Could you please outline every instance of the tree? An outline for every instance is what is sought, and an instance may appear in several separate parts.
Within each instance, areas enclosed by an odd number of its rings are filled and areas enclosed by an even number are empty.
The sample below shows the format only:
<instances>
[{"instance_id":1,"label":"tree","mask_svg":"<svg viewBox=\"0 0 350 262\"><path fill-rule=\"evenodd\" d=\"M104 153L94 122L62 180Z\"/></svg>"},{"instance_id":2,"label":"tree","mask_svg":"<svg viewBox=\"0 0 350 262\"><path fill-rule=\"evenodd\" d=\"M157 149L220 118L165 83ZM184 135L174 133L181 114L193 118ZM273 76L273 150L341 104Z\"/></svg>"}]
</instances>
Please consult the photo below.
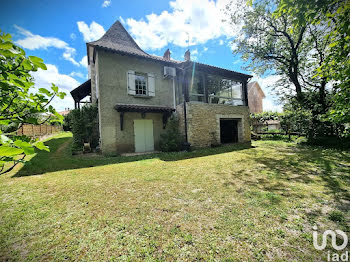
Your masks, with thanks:
<instances>
[{"instance_id":1,"label":"tree","mask_svg":"<svg viewBox=\"0 0 350 262\"><path fill-rule=\"evenodd\" d=\"M328 112L331 105L330 93L327 89L329 78L325 75L318 74L318 68L323 65L330 55L327 49L329 39L324 37L329 33L330 29L325 23L320 23L316 25L309 23L294 23L295 17L287 12L282 12L277 15L276 11L280 5L280 0L272 1L261 1L251 2L242 12L234 12L232 4L226 7L232 18L232 26L236 26L239 21L243 21L243 25L238 37L234 41L234 45L236 46L235 53L241 54L243 59L249 62L247 68L261 75L266 72L279 75L281 78L277 85L278 87L277 92L282 95L285 100L298 107L301 106L306 110L310 111L312 115L312 124L309 131L309 136L315 136L315 130L322 132L323 128L314 128L317 126L323 126L328 124L320 116Z\"/></svg>"},{"instance_id":2,"label":"tree","mask_svg":"<svg viewBox=\"0 0 350 262\"><path fill-rule=\"evenodd\" d=\"M51 90L44 88L36 89L33 78L30 73L39 69L47 70L42 59L34 56L26 56L25 51L12 42L11 35L0 31L0 127L4 127L11 125L18 128L25 123L36 124L40 124L50 121L62 121L63 117L59 115L50 103L54 97L64 98L65 93L59 91L59 88L52 83ZM23 161L26 155L34 154L34 147L43 150L50 150L41 142L37 142L25 136L10 136L3 133L0 129L0 174L6 173L13 169L14 166ZM44 120L39 120L44 116Z\"/></svg>"},{"instance_id":3,"label":"tree","mask_svg":"<svg viewBox=\"0 0 350 262\"><path fill-rule=\"evenodd\" d=\"M281 0L276 12L276 16L280 17L286 15L294 17L293 21L293 26L298 27L302 26L306 24L311 24L316 27L322 24L326 24L328 29L324 37L327 42L326 48L329 54L322 62L317 71L318 76L327 78L333 82L333 90L334 96L331 110L328 113L330 120L336 123L350 123L350 61L349 57L350 51L350 28L349 24L350 10L350 1L342 0L325 0L321 1L311 0L306 1L302 0Z\"/></svg>"}]
</instances>

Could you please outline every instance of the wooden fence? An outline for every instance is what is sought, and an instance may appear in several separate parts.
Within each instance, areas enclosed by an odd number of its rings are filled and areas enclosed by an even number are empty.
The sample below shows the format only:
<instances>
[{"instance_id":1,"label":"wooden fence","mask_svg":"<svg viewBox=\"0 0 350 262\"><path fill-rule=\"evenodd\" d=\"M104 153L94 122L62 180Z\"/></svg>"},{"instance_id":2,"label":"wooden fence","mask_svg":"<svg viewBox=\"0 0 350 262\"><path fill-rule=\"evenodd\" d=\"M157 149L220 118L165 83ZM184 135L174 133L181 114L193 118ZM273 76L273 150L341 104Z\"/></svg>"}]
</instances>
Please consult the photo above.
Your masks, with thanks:
<instances>
[{"instance_id":1,"label":"wooden fence","mask_svg":"<svg viewBox=\"0 0 350 262\"><path fill-rule=\"evenodd\" d=\"M31 137L40 137L60 132L63 130L61 126L55 126L43 124L43 125L24 124L21 128L19 128L16 132L17 135L25 135Z\"/></svg>"}]
</instances>

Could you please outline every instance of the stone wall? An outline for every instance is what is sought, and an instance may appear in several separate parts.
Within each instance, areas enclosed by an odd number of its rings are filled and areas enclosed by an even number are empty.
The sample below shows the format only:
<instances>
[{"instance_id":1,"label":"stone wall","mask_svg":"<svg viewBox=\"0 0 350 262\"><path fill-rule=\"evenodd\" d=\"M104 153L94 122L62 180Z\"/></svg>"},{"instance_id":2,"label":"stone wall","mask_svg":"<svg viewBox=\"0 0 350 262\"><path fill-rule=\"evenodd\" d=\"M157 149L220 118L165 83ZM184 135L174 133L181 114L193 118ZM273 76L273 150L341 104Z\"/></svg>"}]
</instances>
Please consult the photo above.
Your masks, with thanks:
<instances>
[{"instance_id":1,"label":"stone wall","mask_svg":"<svg viewBox=\"0 0 350 262\"><path fill-rule=\"evenodd\" d=\"M189 102L187 105L188 142L194 147L209 147L211 144L220 143L220 119L238 119L238 142L249 142L251 137L249 118L249 108L245 106L236 106L212 104ZM177 107L180 119L180 130L184 130L184 125L181 125L184 121L183 108L181 110L182 104Z\"/></svg>"}]
</instances>

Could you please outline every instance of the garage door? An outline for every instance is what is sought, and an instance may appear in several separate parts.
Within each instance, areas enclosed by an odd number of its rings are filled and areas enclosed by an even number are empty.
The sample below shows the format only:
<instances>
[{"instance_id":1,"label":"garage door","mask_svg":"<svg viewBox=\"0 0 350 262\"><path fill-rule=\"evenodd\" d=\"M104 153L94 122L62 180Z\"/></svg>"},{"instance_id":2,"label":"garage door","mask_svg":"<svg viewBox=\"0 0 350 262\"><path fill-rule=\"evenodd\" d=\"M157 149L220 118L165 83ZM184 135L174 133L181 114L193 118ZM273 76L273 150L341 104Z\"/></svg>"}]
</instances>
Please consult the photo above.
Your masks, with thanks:
<instances>
[{"instance_id":1,"label":"garage door","mask_svg":"<svg viewBox=\"0 0 350 262\"><path fill-rule=\"evenodd\" d=\"M134 126L135 146L135 152L145 152L154 151L154 147L153 126L153 120L147 120L141 119L143 120L134 120Z\"/></svg>"}]
</instances>

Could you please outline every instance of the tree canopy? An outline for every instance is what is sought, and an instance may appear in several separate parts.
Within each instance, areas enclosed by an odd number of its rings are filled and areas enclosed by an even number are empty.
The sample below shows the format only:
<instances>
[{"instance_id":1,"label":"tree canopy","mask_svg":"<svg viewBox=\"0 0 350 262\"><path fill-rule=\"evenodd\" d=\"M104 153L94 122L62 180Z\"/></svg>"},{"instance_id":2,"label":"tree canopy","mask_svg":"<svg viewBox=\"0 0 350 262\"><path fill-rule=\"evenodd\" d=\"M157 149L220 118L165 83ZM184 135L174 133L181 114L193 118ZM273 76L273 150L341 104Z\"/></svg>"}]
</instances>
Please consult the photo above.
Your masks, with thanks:
<instances>
[{"instance_id":1,"label":"tree canopy","mask_svg":"<svg viewBox=\"0 0 350 262\"><path fill-rule=\"evenodd\" d=\"M0 31L0 127L0 173L7 172L12 169L15 165L23 160L25 155L34 154L34 147L43 150L50 150L41 142L37 142L27 137L22 136L20 137L13 134L4 134L1 130L5 130L8 125L15 125L17 128L24 123L39 124L50 121L62 121L63 117L56 112L55 108L50 103L54 97L64 98L65 93L60 91L56 85L52 84L51 89L43 88L36 88L34 80L30 73L40 69L45 70L47 69L42 59L34 56L26 56L25 51L21 48L12 42L11 35Z\"/></svg>"},{"instance_id":2,"label":"tree canopy","mask_svg":"<svg viewBox=\"0 0 350 262\"><path fill-rule=\"evenodd\" d=\"M301 108L310 112L312 116L312 122L309 134L312 136L329 134L329 130L333 130L332 125L349 122L349 63L349 53L342 51L349 48L349 36L345 29L349 30L349 22L346 16L349 12L348 1L329 1L324 4L318 5L319 1L305 1L301 0L249 1L242 1L239 5L246 3L246 8L239 12L234 11L238 8L232 3L227 6L227 11L231 16L231 26L242 24L239 36L234 39L235 53L241 54L243 59L247 61L247 69L251 70L260 75L266 73L278 75L280 79L275 86L275 91L289 104L296 108Z\"/></svg>"},{"instance_id":3,"label":"tree canopy","mask_svg":"<svg viewBox=\"0 0 350 262\"><path fill-rule=\"evenodd\" d=\"M320 28L326 28L324 36L326 43L326 48L328 55L323 59L321 64L317 70L316 76L326 78L333 83L333 104L331 109L328 113L330 120L336 123L350 123L350 19L350 1L342 0L328 0L320 1L312 0L308 1L298 0L281 0L275 13L278 16L287 15L293 17L293 26L302 26L306 24L310 24L315 27Z\"/></svg>"}]
</instances>

